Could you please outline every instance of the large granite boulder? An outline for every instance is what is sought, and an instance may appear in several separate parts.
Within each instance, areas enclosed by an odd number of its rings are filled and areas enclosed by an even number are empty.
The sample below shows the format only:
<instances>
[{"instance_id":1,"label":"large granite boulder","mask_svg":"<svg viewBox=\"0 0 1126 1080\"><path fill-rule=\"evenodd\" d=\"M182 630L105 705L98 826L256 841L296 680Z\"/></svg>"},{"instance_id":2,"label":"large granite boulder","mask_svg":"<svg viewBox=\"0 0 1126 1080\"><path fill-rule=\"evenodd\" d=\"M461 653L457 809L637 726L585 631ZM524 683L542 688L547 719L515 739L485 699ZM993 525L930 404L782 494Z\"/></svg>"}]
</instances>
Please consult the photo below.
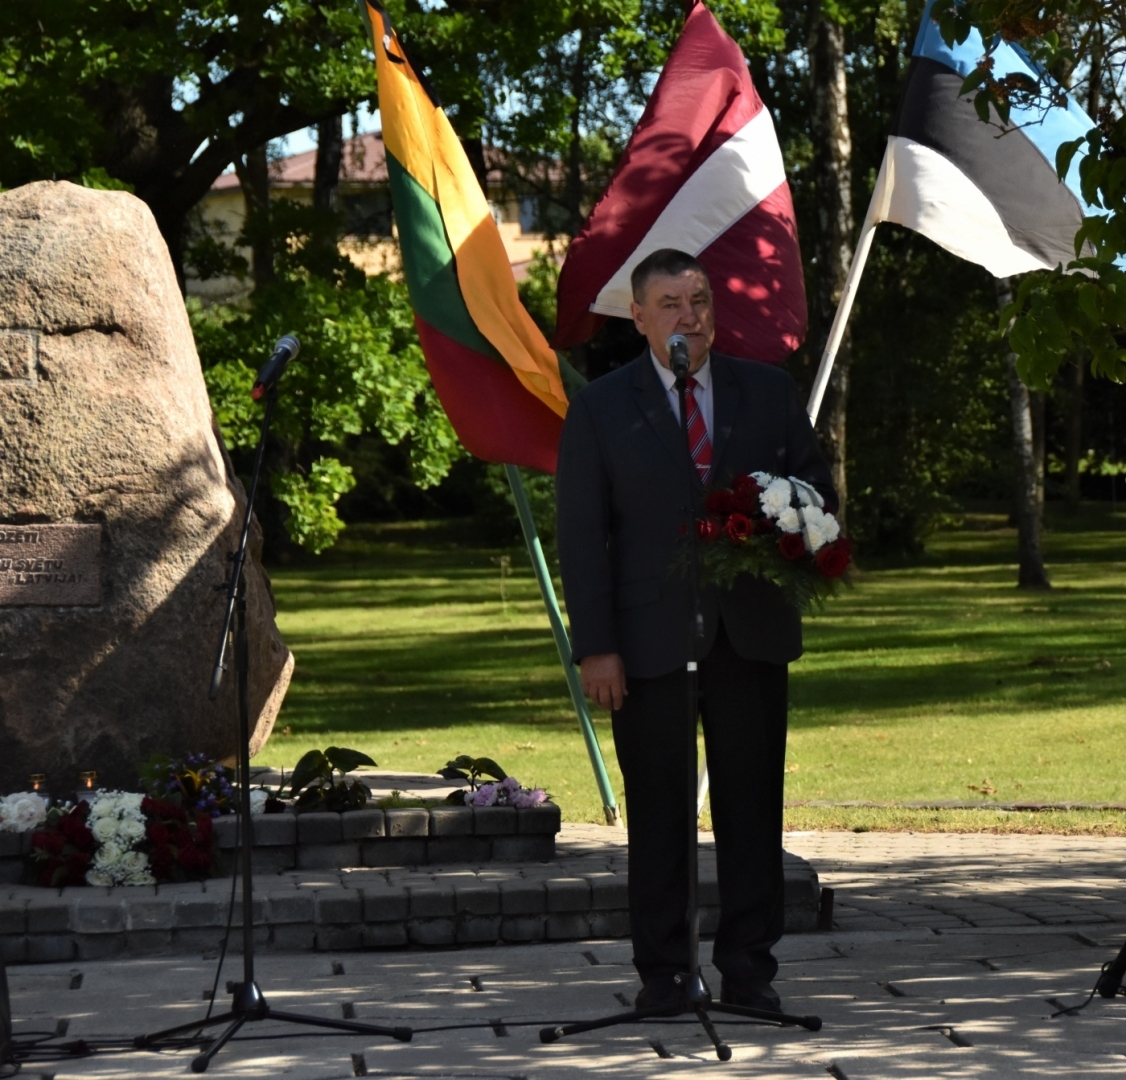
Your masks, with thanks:
<instances>
[{"instance_id":1,"label":"large granite boulder","mask_svg":"<svg viewBox=\"0 0 1126 1080\"><path fill-rule=\"evenodd\" d=\"M166 247L147 205L128 193L91 191L63 182L41 182L0 194L0 741L0 793L25 789L29 772L46 772L50 791L74 791L79 771L97 771L99 786L134 785L139 763L155 753L197 751L227 757L237 749L236 679L229 670L217 702L208 701L208 686L225 600L222 590L246 500L215 428L193 339ZM267 738L292 674L293 659L276 629L270 583L255 556L248 565L252 746L257 751Z\"/></svg>"}]
</instances>

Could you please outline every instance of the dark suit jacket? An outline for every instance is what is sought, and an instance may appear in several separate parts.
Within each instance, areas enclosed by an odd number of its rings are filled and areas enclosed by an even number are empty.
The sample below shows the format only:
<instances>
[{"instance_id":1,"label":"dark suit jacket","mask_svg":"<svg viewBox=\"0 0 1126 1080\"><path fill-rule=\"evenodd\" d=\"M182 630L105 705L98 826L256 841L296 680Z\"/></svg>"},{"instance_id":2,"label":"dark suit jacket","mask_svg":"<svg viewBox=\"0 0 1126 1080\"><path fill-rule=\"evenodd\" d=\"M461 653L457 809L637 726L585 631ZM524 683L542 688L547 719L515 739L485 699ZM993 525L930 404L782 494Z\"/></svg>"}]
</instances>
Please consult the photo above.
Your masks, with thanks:
<instances>
[{"instance_id":1,"label":"dark suit jacket","mask_svg":"<svg viewBox=\"0 0 1126 1080\"><path fill-rule=\"evenodd\" d=\"M694 483L697 508L702 508L704 490L690 465L683 435L647 350L631 363L583 387L572 400L562 432L557 472L558 548L576 661L590 655L620 653L629 676L655 677L685 666L689 653L690 585L676 554L686 521L689 483ZM830 474L791 376L779 368L713 353L713 452L712 485L724 486L735 476L757 471L802 478L817 488L834 511L837 505ZM706 633L698 655L708 654L721 616L734 649L746 658L784 664L802 655L800 616L775 585L747 574L729 591L705 586L701 598Z\"/></svg>"}]
</instances>

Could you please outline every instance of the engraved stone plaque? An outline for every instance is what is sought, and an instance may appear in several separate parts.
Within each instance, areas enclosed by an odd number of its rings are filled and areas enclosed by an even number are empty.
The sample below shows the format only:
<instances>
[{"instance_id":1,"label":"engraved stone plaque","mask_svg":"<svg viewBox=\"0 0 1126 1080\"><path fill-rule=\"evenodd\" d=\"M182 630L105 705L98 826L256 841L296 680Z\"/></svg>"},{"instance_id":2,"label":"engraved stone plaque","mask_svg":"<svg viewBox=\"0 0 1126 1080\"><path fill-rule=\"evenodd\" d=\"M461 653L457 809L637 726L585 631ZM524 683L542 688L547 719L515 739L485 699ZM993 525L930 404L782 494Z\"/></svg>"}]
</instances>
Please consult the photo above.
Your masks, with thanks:
<instances>
[{"instance_id":1,"label":"engraved stone plaque","mask_svg":"<svg viewBox=\"0 0 1126 1080\"><path fill-rule=\"evenodd\" d=\"M101 576L101 546L102 526L95 524L0 525L0 606L72 606L101 604L102 599Z\"/></svg>"}]
</instances>

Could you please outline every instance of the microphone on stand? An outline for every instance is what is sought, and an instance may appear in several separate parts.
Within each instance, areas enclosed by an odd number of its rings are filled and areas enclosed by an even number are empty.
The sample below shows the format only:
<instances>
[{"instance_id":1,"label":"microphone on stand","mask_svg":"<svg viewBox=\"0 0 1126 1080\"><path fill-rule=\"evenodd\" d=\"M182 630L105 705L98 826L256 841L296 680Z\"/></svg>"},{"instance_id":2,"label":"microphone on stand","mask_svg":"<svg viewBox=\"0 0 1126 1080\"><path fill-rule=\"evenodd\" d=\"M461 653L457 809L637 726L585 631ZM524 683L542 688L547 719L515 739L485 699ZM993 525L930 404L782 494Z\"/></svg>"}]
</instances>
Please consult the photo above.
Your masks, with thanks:
<instances>
[{"instance_id":1,"label":"microphone on stand","mask_svg":"<svg viewBox=\"0 0 1126 1080\"><path fill-rule=\"evenodd\" d=\"M294 335L285 335L276 342L274 353L259 371L251 392L252 399L258 400L276 385L289 362L299 354L300 342Z\"/></svg>"},{"instance_id":2,"label":"microphone on stand","mask_svg":"<svg viewBox=\"0 0 1126 1080\"><path fill-rule=\"evenodd\" d=\"M683 379L688 375L690 365L688 340L682 335L674 334L666 341L666 346L670 359L670 367L677 379Z\"/></svg>"}]
</instances>

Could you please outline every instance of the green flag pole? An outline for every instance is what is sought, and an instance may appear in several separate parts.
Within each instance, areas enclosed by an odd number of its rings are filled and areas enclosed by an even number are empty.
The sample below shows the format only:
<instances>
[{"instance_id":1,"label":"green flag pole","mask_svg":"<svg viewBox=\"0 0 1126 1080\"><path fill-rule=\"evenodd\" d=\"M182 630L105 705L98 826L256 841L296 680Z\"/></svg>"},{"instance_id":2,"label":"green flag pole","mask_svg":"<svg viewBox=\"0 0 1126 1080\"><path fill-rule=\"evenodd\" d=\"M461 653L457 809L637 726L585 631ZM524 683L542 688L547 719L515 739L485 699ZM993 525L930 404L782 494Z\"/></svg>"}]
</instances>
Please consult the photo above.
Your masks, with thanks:
<instances>
[{"instance_id":1,"label":"green flag pole","mask_svg":"<svg viewBox=\"0 0 1126 1080\"><path fill-rule=\"evenodd\" d=\"M558 604L556 595L519 470L516 466L505 464L505 469L534 571L539 585L555 641L603 803L607 824L621 827L622 822L582 688L578 670L572 661L571 647Z\"/></svg>"}]
</instances>

